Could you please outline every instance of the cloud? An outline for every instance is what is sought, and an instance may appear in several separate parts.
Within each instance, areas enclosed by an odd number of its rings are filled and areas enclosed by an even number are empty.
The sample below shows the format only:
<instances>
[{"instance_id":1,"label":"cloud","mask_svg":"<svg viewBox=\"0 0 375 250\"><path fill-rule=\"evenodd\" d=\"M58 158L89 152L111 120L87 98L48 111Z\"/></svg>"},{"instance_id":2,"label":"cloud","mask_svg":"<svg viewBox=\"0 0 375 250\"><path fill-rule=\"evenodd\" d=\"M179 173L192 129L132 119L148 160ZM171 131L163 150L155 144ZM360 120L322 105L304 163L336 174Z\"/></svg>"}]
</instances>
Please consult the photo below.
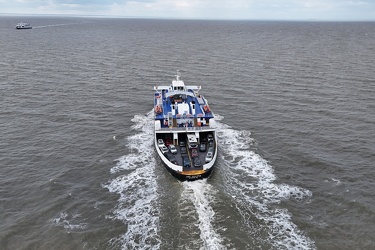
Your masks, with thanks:
<instances>
[{"instance_id":1,"label":"cloud","mask_svg":"<svg viewBox=\"0 0 375 250\"><path fill-rule=\"evenodd\" d=\"M332 20L339 19L347 19L351 20L362 19L375 20L375 1L365 0L286 0L282 1L278 0L0 0L0 12L5 13L46 14L67 14L90 15L100 15L134 17L178 18L232 19L274 19L291 20L322 19Z\"/></svg>"}]
</instances>

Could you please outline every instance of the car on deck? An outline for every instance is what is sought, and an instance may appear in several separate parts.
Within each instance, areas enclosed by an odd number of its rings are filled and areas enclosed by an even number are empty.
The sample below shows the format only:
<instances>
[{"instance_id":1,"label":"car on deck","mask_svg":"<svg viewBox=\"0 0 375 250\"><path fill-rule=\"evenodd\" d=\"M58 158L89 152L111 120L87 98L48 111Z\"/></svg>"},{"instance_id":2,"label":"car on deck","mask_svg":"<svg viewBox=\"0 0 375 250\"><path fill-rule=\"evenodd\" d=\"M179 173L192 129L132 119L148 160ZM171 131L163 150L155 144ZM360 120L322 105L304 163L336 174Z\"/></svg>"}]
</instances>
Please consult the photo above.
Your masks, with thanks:
<instances>
[{"instance_id":1,"label":"car on deck","mask_svg":"<svg viewBox=\"0 0 375 250\"><path fill-rule=\"evenodd\" d=\"M168 146L169 150L172 154L177 154L177 150L175 146L172 144Z\"/></svg>"},{"instance_id":2,"label":"car on deck","mask_svg":"<svg viewBox=\"0 0 375 250\"><path fill-rule=\"evenodd\" d=\"M190 161L188 157L187 156L182 158L183 163L183 167L190 167Z\"/></svg>"},{"instance_id":3,"label":"car on deck","mask_svg":"<svg viewBox=\"0 0 375 250\"><path fill-rule=\"evenodd\" d=\"M159 147L163 154L164 153L168 152L168 149L164 144L160 146Z\"/></svg>"},{"instance_id":4,"label":"car on deck","mask_svg":"<svg viewBox=\"0 0 375 250\"><path fill-rule=\"evenodd\" d=\"M207 145L208 144L201 142L203 143L200 143L199 147L199 151L204 152L206 151Z\"/></svg>"},{"instance_id":5,"label":"car on deck","mask_svg":"<svg viewBox=\"0 0 375 250\"><path fill-rule=\"evenodd\" d=\"M168 160L174 164L178 165L176 164L178 164L176 159L174 155L170 153L166 153L165 155Z\"/></svg>"},{"instance_id":6,"label":"car on deck","mask_svg":"<svg viewBox=\"0 0 375 250\"><path fill-rule=\"evenodd\" d=\"M213 141L213 137L212 134L208 134L207 136L207 140L210 142L211 141Z\"/></svg>"},{"instance_id":7,"label":"car on deck","mask_svg":"<svg viewBox=\"0 0 375 250\"><path fill-rule=\"evenodd\" d=\"M168 138L165 138L165 144L168 148L169 146L170 145L172 144L172 139L170 137L166 137Z\"/></svg>"},{"instance_id":8,"label":"car on deck","mask_svg":"<svg viewBox=\"0 0 375 250\"><path fill-rule=\"evenodd\" d=\"M201 167L202 166L201 161L199 158L200 157L196 157L193 159L194 167Z\"/></svg>"},{"instance_id":9,"label":"car on deck","mask_svg":"<svg viewBox=\"0 0 375 250\"><path fill-rule=\"evenodd\" d=\"M191 156L192 158L197 157L198 157L198 150L194 148L192 149L191 150Z\"/></svg>"},{"instance_id":10,"label":"car on deck","mask_svg":"<svg viewBox=\"0 0 375 250\"><path fill-rule=\"evenodd\" d=\"M213 152L209 151L206 155L205 160L206 163L211 161L213 158Z\"/></svg>"},{"instance_id":11,"label":"car on deck","mask_svg":"<svg viewBox=\"0 0 375 250\"><path fill-rule=\"evenodd\" d=\"M179 146L181 147L185 147L186 145L186 141L182 140L179 141Z\"/></svg>"},{"instance_id":12,"label":"car on deck","mask_svg":"<svg viewBox=\"0 0 375 250\"><path fill-rule=\"evenodd\" d=\"M163 139L158 139L158 141L157 142L159 147L163 145L164 145L164 143Z\"/></svg>"},{"instance_id":13,"label":"car on deck","mask_svg":"<svg viewBox=\"0 0 375 250\"><path fill-rule=\"evenodd\" d=\"M180 147L180 152L183 156L185 154L186 155L187 154L187 150L186 147Z\"/></svg>"}]
</instances>

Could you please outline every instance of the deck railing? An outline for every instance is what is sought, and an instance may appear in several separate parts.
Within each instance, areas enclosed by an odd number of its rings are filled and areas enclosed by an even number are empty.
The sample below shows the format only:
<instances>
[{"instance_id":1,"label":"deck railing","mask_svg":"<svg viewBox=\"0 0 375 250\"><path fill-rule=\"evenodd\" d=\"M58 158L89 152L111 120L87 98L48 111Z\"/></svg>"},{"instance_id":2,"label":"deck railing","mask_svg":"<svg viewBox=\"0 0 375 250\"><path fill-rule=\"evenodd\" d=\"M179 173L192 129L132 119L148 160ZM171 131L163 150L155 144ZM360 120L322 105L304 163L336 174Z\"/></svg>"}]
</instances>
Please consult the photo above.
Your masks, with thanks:
<instances>
[{"instance_id":1,"label":"deck railing","mask_svg":"<svg viewBox=\"0 0 375 250\"><path fill-rule=\"evenodd\" d=\"M214 129L208 126L203 126L201 127L181 127L161 128L158 130L156 131L189 131L193 132L194 131L199 131L212 130Z\"/></svg>"}]
</instances>

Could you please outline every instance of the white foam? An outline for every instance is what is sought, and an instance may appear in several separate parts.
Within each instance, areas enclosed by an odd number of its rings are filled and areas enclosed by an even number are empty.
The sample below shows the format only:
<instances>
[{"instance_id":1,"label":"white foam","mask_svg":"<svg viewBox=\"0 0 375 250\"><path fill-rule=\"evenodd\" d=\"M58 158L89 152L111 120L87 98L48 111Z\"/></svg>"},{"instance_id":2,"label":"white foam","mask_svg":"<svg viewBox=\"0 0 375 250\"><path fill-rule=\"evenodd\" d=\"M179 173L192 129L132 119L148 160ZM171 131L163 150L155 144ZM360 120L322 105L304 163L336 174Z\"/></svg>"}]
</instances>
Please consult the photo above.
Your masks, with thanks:
<instances>
[{"instance_id":1,"label":"white foam","mask_svg":"<svg viewBox=\"0 0 375 250\"><path fill-rule=\"evenodd\" d=\"M335 186L337 186L341 184L341 181L337 179L333 178L330 179L335 182Z\"/></svg>"},{"instance_id":2,"label":"white foam","mask_svg":"<svg viewBox=\"0 0 375 250\"><path fill-rule=\"evenodd\" d=\"M127 147L131 149L131 153L120 158L116 166L111 169L112 174L125 172L111 181L105 186L109 191L120 195L117 206L114 212L114 218L122 221L126 226L126 231L123 235L116 239L112 239L112 243L120 243L123 249L158 249L160 244L158 232L159 228L159 212L157 186L154 170L156 163L153 148L152 125L152 114L151 112L146 116L135 116L132 121L135 122L133 129L141 131L127 138Z\"/></svg>"},{"instance_id":3,"label":"white foam","mask_svg":"<svg viewBox=\"0 0 375 250\"><path fill-rule=\"evenodd\" d=\"M233 197L238 204L238 211L243 216L243 220L250 226L249 218L254 217L264 222L261 226L268 232L267 242L277 248L296 249L311 249L315 248L315 243L304 234L291 220L291 215L287 209L274 208L273 204L277 204L284 200L292 199L301 200L308 199L313 194L308 190L298 187L285 184L279 184L273 183L276 179L272 166L259 155L250 150L254 141L250 136L250 132L235 130L224 124L217 122L215 123L219 128L218 133L221 155L224 165L226 176L226 186Z\"/></svg>"},{"instance_id":4,"label":"white foam","mask_svg":"<svg viewBox=\"0 0 375 250\"><path fill-rule=\"evenodd\" d=\"M76 24L80 24L83 22L78 22L74 23L68 23L56 24L48 25L38 26L34 26L33 29L39 28L54 27L61 26L72 25Z\"/></svg>"},{"instance_id":5,"label":"white foam","mask_svg":"<svg viewBox=\"0 0 375 250\"><path fill-rule=\"evenodd\" d=\"M200 247L200 249L216 249L214 250L226 249L222 244L223 239L221 237L217 232L212 223L215 218L215 213L211 205L214 201L215 197L215 191L211 185L207 183L207 180L198 180L200 181L188 182L182 182L184 188L182 192L181 199L186 199L190 200L193 204L195 209L194 210L198 216L198 225L200 232L200 237L203 243Z\"/></svg>"},{"instance_id":6,"label":"white foam","mask_svg":"<svg viewBox=\"0 0 375 250\"><path fill-rule=\"evenodd\" d=\"M67 212L61 212L57 217L51 220L52 223L56 226L60 226L67 230L73 230L86 229L87 227L87 223L83 222L80 214L69 215Z\"/></svg>"},{"instance_id":7,"label":"white foam","mask_svg":"<svg viewBox=\"0 0 375 250\"><path fill-rule=\"evenodd\" d=\"M266 242L276 248L299 249L310 249L315 248L314 242L305 235L291 220L291 215L288 210L273 206L284 200L293 199L305 201L312 195L310 191L296 186L275 183L276 178L272 166L260 156L250 150L255 141L250 137L250 131L237 131L220 122L216 121L212 124L220 129L218 131L221 161L220 167L226 169L224 182L230 196L235 197L234 202L245 223L249 225L249 231L253 230L250 219L255 217L262 222L261 229L254 233L254 237L260 237L258 233L266 231L268 235ZM153 115L152 111L146 116L136 116L131 120L135 123L132 128L138 132L127 138L127 146L130 150L130 153L120 158L115 166L111 169L111 173L119 175L105 186L111 192L117 193L120 197L114 213L114 218L122 221L126 226L126 232L118 238L112 240L113 243L120 243L123 249L159 249L161 245L159 233L159 219L160 211L158 202L159 198L155 172L156 163L153 144ZM216 196L215 188L204 180L192 182L182 182L183 189L180 200L180 214L193 224L186 227L195 227L199 233L200 242L189 243L193 249L227 249L223 244L224 238L218 233L226 230L214 226L215 212L212 206ZM215 116L219 121L221 116Z\"/></svg>"}]
</instances>

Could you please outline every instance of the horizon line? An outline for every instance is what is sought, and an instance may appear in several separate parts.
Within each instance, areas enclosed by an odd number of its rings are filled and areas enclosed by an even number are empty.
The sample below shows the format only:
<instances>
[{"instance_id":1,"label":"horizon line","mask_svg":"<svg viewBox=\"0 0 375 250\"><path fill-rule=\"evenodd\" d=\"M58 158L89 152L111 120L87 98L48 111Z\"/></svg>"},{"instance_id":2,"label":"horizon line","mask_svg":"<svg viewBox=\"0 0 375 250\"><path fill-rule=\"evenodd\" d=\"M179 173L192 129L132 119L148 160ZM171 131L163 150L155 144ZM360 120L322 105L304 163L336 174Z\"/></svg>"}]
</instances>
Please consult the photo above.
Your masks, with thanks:
<instances>
[{"instance_id":1,"label":"horizon line","mask_svg":"<svg viewBox=\"0 0 375 250\"><path fill-rule=\"evenodd\" d=\"M266 19L244 18L214 18L192 17L183 17L185 18L177 17L169 17L147 16L128 16L106 15L101 15L79 14L41 14L19 13L0 13L0 16L8 16L12 17L27 16L45 16L68 17L78 17L85 18L83 17L92 18L102 18L125 19L150 19L173 20L191 20L214 21L282 21L291 22L295 21L299 22L375 22L375 19L319 19L315 18L303 19Z\"/></svg>"}]
</instances>

